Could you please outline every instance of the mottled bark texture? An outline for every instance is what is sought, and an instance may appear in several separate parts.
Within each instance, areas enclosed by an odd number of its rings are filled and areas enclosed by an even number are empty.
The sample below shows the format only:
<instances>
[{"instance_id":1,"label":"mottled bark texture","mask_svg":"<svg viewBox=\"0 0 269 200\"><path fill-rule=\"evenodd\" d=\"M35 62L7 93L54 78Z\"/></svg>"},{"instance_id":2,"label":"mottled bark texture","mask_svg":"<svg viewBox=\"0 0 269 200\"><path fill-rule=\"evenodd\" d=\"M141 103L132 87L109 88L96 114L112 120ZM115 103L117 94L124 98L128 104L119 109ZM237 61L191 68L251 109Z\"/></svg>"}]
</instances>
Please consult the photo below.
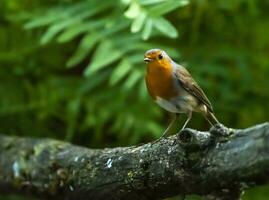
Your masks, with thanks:
<instances>
[{"instance_id":1,"label":"mottled bark texture","mask_svg":"<svg viewBox=\"0 0 269 200\"><path fill-rule=\"evenodd\" d=\"M199 194L209 199L239 199L242 191L247 188L269 182L269 122L242 130L227 129L220 125L215 126L208 132L201 132L190 129L186 129L180 133L154 143L150 143L138 146L101 149L90 149L76 146L63 142L47 139L36 139L5 136L0 136L0 194L18 194L35 196L40 198L86 200L139 199L160 199L177 195Z\"/></svg>"}]
</instances>

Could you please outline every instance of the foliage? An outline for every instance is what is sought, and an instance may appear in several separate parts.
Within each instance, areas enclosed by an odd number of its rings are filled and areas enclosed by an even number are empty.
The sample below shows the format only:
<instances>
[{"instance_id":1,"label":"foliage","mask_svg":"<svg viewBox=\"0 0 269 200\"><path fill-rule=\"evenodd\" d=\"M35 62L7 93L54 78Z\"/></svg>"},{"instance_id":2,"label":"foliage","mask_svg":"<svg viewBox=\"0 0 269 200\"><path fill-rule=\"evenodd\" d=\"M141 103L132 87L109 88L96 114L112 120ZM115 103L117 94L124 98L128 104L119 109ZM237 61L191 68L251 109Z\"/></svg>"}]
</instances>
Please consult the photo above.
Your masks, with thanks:
<instances>
[{"instance_id":1,"label":"foliage","mask_svg":"<svg viewBox=\"0 0 269 200\"><path fill-rule=\"evenodd\" d=\"M71 140L76 130L76 136L80 133L92 131L94 140L102 137L103 132L114 133L118 137L131 142L136 142L140 138L148 133L157 134L161 131L161 126L156 123L156 118L160 118L161 114L160 110L147 100L146 91L143 79L144 70L141 53L154 46L159 46L165 49L169 49L166 45L159 45L153 42L147 44L140 38L147 39L153 35L157 36L163 33L165 29L170 29L168 37L177 37L177 31L171 23L161 16L181 6L186 5L186 1L174 1L170 2L156 1L145 1L141 2L133 1L115 2L111 0L102 5L97 1L86 1L60 5L47 11L39 16L28 14L27 18L32 19L25 25L26 29L45 27L46 29L40 40L41 45L46 45L54 40L60 43L69 43L75 40L73 46L74 51L66 63L68 76L60 76L42 77L43 73L39 74L44 81L39 87L33 86L32 91L41 90L36 97L31 97L28 105L23 104L16 106L18 111L14 111L15 107L3 106L2 114L32 109L41 109L43 119L54 117L66 124L66 138ZM176 51L170 48L170 53L176 56ZM59 70L64 71L64 67L56 66ZM65 108L59 103L64 100ZM140 112L146 107L148 112ZM123 106L129 107L123 112ZM138 14L143 12L143 18ZM90 56L90 63L86 63ZM77 70L71 70L76 66ZM146 119L148 123L143 123Z\"/></svg>"},{"instance_id":2,"label":"foliage","mask_svg":"<svg viewBox=\"0 0 269 200\"><path fill-rule=\"evenodd\" d=\"M30 136L47 137L54 137L85 145L102 147L106 146L125 145L152 140L160 135L169 120L168 114L155 105L147 95L144 82L145 65L142 61L144 51L153 48L163 48L178 62L186 66L204 90L211 101L219 120L230 127L241 128L268 120L269 78L268 42L269 28L268 2L256 0L221 1L195 0L188 2L184 0L108 0L101 3L97 0L76 1L72 0L61 0L56 5L55 1L13 0L2 0L0 4L0 77L2 81L0 87L0 104L1 132L12 134L26 134L30 132ZM210 127L201 116L195 115L189 126L199 129L206 129ZM182 114L180 124L184 122Z\"/></svg>"}]
</instances>

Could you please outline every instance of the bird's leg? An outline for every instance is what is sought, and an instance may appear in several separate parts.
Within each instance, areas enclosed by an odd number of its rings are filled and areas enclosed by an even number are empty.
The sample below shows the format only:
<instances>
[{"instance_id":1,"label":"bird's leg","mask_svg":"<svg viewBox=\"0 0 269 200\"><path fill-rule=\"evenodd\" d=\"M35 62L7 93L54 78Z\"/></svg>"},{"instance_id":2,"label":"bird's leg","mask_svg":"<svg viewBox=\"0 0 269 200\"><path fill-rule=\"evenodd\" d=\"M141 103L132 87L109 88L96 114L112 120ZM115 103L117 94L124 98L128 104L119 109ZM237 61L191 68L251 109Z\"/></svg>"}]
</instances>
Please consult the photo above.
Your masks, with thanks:
<instances>
[{"instance_id":1,"label":"bird's leg","mask_svg":"<svg viewBox=\"0 0 269 200\"><path fill-rule=\"evenodd\" d=\"M204 118L209 122L212 127L211 128L209 132L214 134L215 135L226 137L230 136L233 132L233 130L226 127L218 121L216 117L215 117L213 113L209 113L205 114L203 113ZM225 141L226 141L226 139L222 140ZM211 122L214 121L213 123Z\"/></svg>"},{"instance_id":2,"label":"bird's leg","mask_svg":"<svg viewBox=\"0 0 269 200\"><path fill-rule=\"evenodd\" d=\"M171 122L170 122L168 126L163 133L160 138L159 138L153 142L153 144L157 142L168 134L170 130L173 126L179 115L180 114L176 113L173 118Z\"/></svg>"},{"instance_id":3,"label":"bird's leg","mask_svg":"<svg viewBox=\"0 0 269 200\"><path fill-rule=\"evenodd\" d=\"M173 125L177 119L179 115L180 114L176 113L173 118L169 125L168 126L165 130L160 138L162 138L166 136L169 132Z\"/></svg>"},{"instance_id":4,"label":"bird's leg","mask_svg":"<svg viewBox=\"0 0 269 200\"><path fill-rule=\"evenodd\" d=\"M202 113L204 117L209 123L212 127L213 126L216 124L220 124L220 123L212 112L209 112L205 107L205 109Z\"/></svg>"},{"instance_id":5,"label":"bird's leg","mask_svg":"<svg viewBox=\"0 0 269 200\"><path fill-rule=\"evenodd\" d=\"M189 111L188 113L188 117L181 130L185 129L185 128L191 119L192 117L192 111Z\"/></svg>"},{"instance_id":6,"label":"bird's leg","mask_svg":"<svg viewBox=\"0 0 269 200\"><path fill-rule=\"evenodd\" d=\"M203 114L204 118L208 121L211 126L214 126L210 120L209 119L207 115L205 114Z\"/></svg>"}]
</instances>

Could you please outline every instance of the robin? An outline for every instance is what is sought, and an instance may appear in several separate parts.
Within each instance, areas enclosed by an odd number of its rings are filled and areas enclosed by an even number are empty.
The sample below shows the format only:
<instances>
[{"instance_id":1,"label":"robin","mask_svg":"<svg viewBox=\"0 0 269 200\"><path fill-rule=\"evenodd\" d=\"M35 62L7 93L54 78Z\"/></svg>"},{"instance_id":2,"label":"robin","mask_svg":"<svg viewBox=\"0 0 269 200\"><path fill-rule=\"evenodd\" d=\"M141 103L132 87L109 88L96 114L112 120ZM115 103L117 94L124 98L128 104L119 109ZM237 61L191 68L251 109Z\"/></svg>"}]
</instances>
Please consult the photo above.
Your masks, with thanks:
<instances>
[{"instance_id":1,"label":"robin","mask_svg":"<svg viewBox=\"0 0 269 200\"><path fill-rule=\"evenodd\" d=\"M170 112L175 114L175 116L169 125L166 129L161 137L165 136L169 131L178 117L180 113L186 113L188 117L183 126L181 130L183 130L191 119L193 111L201 113L209 123L213 126L213 124L219 124L218 120L214 115L212 106L210 102L203 91L195 81L187 70L182 66L178 64L171 59L166 52L160 49L152 49L145 52L144 60L147 65L147 71L145 79L148 91L150 95L159 106Z\"/></svg>"}]
</instances>

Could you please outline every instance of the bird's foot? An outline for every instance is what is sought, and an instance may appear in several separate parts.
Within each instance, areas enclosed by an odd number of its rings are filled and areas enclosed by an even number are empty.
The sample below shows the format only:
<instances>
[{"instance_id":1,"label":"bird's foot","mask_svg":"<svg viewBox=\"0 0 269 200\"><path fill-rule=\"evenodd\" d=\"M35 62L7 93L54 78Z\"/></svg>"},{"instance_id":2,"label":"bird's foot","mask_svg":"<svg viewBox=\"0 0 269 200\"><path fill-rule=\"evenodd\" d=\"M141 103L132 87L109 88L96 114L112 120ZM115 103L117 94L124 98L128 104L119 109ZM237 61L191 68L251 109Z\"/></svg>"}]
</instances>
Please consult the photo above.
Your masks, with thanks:
<instances>
[{"instance_id":1,"label":"bird's foot","mask_svg":"<svg viewBox=\"0 0 269 200\"><path fill-rule=\"evenodd\" d=\"M215 124L209 131L210 133L216 137L219 142L223 142L227 141L230 136L234 133L234 130L225 126L224 125L219 123L220 124Z\"/></svg>"},{"instance_id":2,"label":"bird's foot","mask_svg":"<svg viewBox=\"0 0 269 200\"><path fill-rule=\"evenodd\" d=\"M217 136L227 137L231 135L232 133L233 135L233 129L225 127L223 124L219 123L220 124L216 124L208 131L211 133Z\"/></svg>"}]
</instances>

